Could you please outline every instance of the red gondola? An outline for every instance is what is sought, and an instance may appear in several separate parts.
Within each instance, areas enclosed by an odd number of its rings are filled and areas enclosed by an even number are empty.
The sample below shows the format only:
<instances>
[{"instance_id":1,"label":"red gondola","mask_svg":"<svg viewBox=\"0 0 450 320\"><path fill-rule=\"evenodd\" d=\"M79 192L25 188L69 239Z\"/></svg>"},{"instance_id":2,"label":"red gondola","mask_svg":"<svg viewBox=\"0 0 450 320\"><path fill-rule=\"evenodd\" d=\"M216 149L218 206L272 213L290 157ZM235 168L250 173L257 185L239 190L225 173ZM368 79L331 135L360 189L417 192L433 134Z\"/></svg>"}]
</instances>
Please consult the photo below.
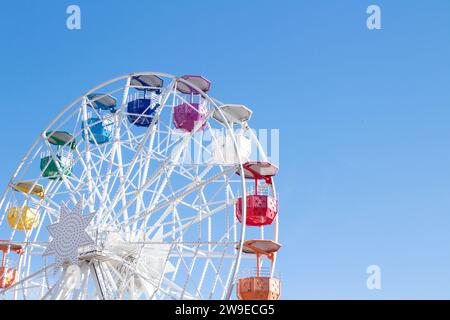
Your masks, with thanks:
<instances>
[{"instance_id":1,"label":"red gondola","mask_svg":"<svg viewBox=\"0 0 450 320\"><path fill-rule=\"evenodd\" d=\"M255 180L255 188L247 195L246 200L247 213L246 222L246 226L263 226L272 224L278 212L278 201L275 196L268 192L262 195L259 189L258 181L264 180L267 186L272 185L272 177L277 174L278 168L271 163L263 162L248 162L243 165L245 178ZM239 221L242 223L242 197L237 199L236 208L236 215ZM237 174L241 174L238 170Z\"/></svg>"}]
</instances>

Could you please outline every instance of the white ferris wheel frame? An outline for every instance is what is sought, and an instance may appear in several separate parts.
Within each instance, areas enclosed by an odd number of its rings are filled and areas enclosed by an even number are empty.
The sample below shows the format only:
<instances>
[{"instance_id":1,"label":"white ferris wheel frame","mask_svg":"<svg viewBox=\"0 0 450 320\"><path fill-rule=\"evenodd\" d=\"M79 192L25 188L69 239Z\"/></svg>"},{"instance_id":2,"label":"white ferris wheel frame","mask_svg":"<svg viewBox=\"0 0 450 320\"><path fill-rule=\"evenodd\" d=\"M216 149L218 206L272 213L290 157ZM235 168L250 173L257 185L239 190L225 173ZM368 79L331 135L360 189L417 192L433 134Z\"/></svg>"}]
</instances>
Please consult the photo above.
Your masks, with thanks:
<instances>
[{"instance_id":1,"label":"white ferris wheel frame","mask_svg":"<svg viewBox=\"0 0 450 320\"><path fill-rule=\"evenodd\" d=\"M138 76L156 76L171 79L173 84L167 86L166 89L172 85L176 85L177 82L185 83L195 90L213 106L215 112L219 113L223 119L226 119L220 107L224 104L218 100L212 98L194 84L185 79L164 73L156 72L137 72L123 75L102 83L96 86L82 95L67 106L54 118L43 132L34 142L20 162L11 178L9 183L0 200L0 208L3 208L6 197L13 183L27 162L33 152L45 136L46 132L50 131L56 123L62 119L74 107L81 102L83 110L83 121L87 121L87 108L86 97L104 87L123 80L127 80L125 86L121 86L119 92L123 87L123 100L120 106L123 107L127 100L129 95L130 83L132 78ZM238 169L241 177L242 203L242 221L245 222L247 213L247 186L244 171L242 158L239 149L239 145L233 132L233 128L226 120L223 124L227 132L231 137L236 155L239 161ZM241 223L239 235L237 254L233 265L228 284L228 289L223 297L225 299L230 299L240 268L246 232L246 223ZM260 155L266 160L265 151L252 130L248 130L257 146ZM273 223L274 237L274 241L278 241L278 214ZM87 140L85 153L86 157L90 157L90 144ZM148 135L156 125L153 120L151 125L148 129ZM271 276L273 276L276 259L275 255L271 272ZM0 288L0 293L13 289L15 285L2 290ZM273 182L272 187L273 194L276 196L275 182ZM87 134L88 127L81 129ZM91 170L87 168L88 174L91 174ZM124 199L118 199L118 195L116 201L123 201ZM90 179L89 188L91 187L92 179ZM45 269L53 267L49 264ZM121 164L119 164L120 171L125 168L120 168ZM118 143L119 138L113 143ZM123 191L121 196L126 195ZM206 118L205 123L210 119ZM263 236L263 227L261 231ZM116 129L115 134L118 134ZM161 112L162 108L158 111ZM123 172L120 176L123 176Z\"/></svg>"}]
</instances>

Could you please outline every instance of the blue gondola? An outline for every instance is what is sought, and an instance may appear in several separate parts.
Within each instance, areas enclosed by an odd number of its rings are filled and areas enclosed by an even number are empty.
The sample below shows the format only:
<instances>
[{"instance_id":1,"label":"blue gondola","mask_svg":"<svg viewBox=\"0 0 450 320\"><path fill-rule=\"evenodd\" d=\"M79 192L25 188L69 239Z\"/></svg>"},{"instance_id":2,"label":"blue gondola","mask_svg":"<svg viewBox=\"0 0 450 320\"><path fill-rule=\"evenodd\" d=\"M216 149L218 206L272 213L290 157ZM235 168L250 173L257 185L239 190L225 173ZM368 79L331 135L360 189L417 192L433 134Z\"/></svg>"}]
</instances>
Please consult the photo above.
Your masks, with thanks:
<instances>
[{"instance_id":1,"label":"blue gondola","mask_svg":"<svg viewBox=\"0 0 450 320\"><path fill-rule=\"evenodd\" d=\"M112 124L108 124L100 118L92 117L86 121L90 131L88 134L90 143L95 144L95 143L100 145L108 142L111 140L112 132ZM82 123L82 129L85 129L84 123ZM82 136L86 139L85 135Z\"/></svg>"},{"instance_id":2,"label":"blue gondola","mask_svg":"<svg viewBox=\"0 0 450 320\"><path fill-rule=\"evenodd\" d=\"M110 95L98 93L94 93L87 96L88 100L88 105L94 109L98 111L99 116L90 116L87 121L82 123L82 129L85 130L85 124L88 126L89 130L88 134L87 132L88 140L91 144L96 144L100 145L106 143L110 141L112 136L112 126L113 126L111 121L106 121L102 115L102 111L108 111L115 114L117 106L117 102L116 98ZM86 134L84 133L82 138L87 139Z\"/></svg>"},{"instance_id":3,"label":"blue gondola","mask_svg":"<svg viewBox=\"0 0 450 320\"><path fill-rule=\"evenodd\" d=\"M137 126L142 127L149 127L152 122L154 116L159 105L158 103L153 103L152 98L137 98L137 99L130 101L127 108L129 122Z\"/></svg>"},{"instance_id":4,"label":"blue gondola","mask_svg":"<svg viewBox=\"0 0 450 320\"><path fill-rule=\"evenodd\" d=\"M128 103L127 108L128 118L129 122L138 127L149 127L153 120L155 114L160 105L158 102L163 84L163 80L157 76L151 75L141 75L132 77L130 85L136 90L138 91L133 99Z\"/></svg>"}]
</instances>

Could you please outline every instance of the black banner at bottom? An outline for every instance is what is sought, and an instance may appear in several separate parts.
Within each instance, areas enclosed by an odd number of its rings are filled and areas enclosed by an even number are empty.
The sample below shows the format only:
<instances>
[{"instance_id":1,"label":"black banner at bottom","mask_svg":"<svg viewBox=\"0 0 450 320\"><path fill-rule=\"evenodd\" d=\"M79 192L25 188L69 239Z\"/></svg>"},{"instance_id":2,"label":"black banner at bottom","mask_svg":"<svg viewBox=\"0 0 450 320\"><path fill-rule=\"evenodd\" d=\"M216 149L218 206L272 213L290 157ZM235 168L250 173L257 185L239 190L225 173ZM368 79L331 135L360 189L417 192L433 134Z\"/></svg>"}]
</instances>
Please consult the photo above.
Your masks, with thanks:
<instances>
[{"instance_id":1,"label":"black banner at bottom","mask_svg":"<svg viewBox=\"0 0 450 320\"><path fill-rule=\"evenodd\" d=\"M361 319L374 318L385 319L396 314L400 315L404 318L410 314L416 317L423 312L429 316L432 311L441 313L439 309L448 310L450 303L446 301L352 301L348 300L336 301L327 300L323 301L307 300L303 301L293 300L282 300L278 301L0 301L0 310L5 318L9 313L22 316L43 316L51 318L103 319L112 314L116 318L121 318L125 320L140 319L176 320L211 319L288 319L313 319L325 317L329 319L343 316Z\"/></svg>"}]
</instances>

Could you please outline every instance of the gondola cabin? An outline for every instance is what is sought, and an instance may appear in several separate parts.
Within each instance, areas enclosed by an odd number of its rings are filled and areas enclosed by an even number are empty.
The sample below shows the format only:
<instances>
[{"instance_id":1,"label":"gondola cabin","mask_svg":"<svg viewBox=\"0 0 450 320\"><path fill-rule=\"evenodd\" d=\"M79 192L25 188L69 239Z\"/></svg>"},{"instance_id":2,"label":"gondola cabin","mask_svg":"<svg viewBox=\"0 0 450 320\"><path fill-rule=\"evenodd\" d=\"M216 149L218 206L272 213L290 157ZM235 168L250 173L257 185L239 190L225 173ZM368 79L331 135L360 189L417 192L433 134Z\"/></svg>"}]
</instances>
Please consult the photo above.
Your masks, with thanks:
<instances>
[{"instance_id":1,"label":"gondola cabin","mask_svg":"<svg viewBox=\"0 0 450 320\"><path fill-rule=\"evenodd\" d=\"M84 122L82 123L83 137L85 140L88 135L88 141L93 144L101 145L111 141L112 135L112 130L113 122L111 121L96 117L89 117L86 122L86 127ZM84 133L85 127L87 132L88 133Z\"/></svg>"},{"instance_id":2,"label":"gondola cabin","mask_svg":"<svg viewBox=\"0 0 450 320\"><path fill-rule=\"evenodd\" d=\"M133 125L139 127L149 127L152 123L157 110L160 106L160 102L159 100L161 92L161 88L163 87L163 80L155 75L143 75L132 77L130 84L136 91L135 93L130 95L128 104L127 105L127 117L129 122Z\"/></svg>"},{"instance_id":3,"label":"gondola cabin","mask_svg":"<svg viewBox=\"0 0 450 320\"><path fill-rule=\"evenodd\" d=\"M275 195L271 194L272 177L277 174L278 168L271 163L263 162L248 162L243 165L245 178L254 180L255 183L254 188L250 189L246 197L246 205L247 209L246 216L246 226L261 226L273 224L272 223L278 212L278 202ZM237 199L236 206L236 215L239 221L242 223L242 216L243 198L241 197ZM236 173L240 175L240 169ZM261 186L260 182L264 183Z\"/></svg>"},{"instance_id":4,"label":"gondola cabin","mask_svg":"<svg viewBox=\"0 0 450 320\"><path fill-rule=\"evenodd\" d=\"M51 145L56 146L55 150L42 153L41 156L40 167L43 177L45 177L53 180L60 179L64 176L70 176L72 172L73 160L72 150L76 149L76 139L70 134L63 131L50 131L45 134L47 140Z\"/></svg>"},{"instance_id":5,"label":"gondola cabin","mask_svg":"<svg viewBox=\"0 0 450 320\"><path fill-rule=\"evenodd\" d=\"M240 163L240 161L245 162L249 160L251 155L252 147L251 141L244 131L240 130L233 133L233 135L226 130L215 133L212 139L212 143L211 143L213 163L220 165L235 165ZM236 140L236 146L234 145Z\"/></svg>"},{"instance_id":6,"label":"gondola cabin","mask_svg":"<svg viewBox=\"0 0 450 320\"><path fill-rule=\"evenodd\" d=\"M21 207L17 206L12 207L7 210L7 218L9 226L13 229L29 231L38 226L39 222L39 217L38 217L36 209L26 205Z\"/></svg>"},{"instance_id":7,"label":"gondola cabin","mask_svg":"<svg viewBox=\"0 0 450 320\"><path fill-rule=\"evenodd\" d=\"M271 240L248 240L244 242L242 250L244 253L256 255L257 265L256 272L249 276L238 279L237 286L237 296L239 300L278 300L281 294L281 280L273 275L272 265L268 270L261 270L261 257L266 257L273 263L275 254L281 247L281 245Z\"/></svg>"},{"instance_id":8,"label":"gondola cabin","mask_svg":"<svg viewBox=\"0 0 450 320\"><path fill-rule=\"evenodd\" d=\"M224 126L223 130L219 131L212 136L212 156L214 164L227 165L235 165L240 163L249 161L251 155L252 147L251 140L248 136L246 130L242 129L234 130L232 135L226 126L228 124L232 130L235 123L236 124L241 124L245 129L245 125L250 118L253 111L242 105L223 105L214 111L213 118ZM233 136L237 145L236 149Z\"/></svg>"},{"instance_id":9,"label":"gondola cabin","mask_svg":"<svg viewBox=\"0 0 450 320\"><path fill-rule=\"evenodd\" d=\"M15 268L7 267L7 255L15 252L16 254L20 255L24 252L22 246L18 245L7 244L7 243L2 241L0 244L0 249L2 253L2 260L0 268L0 288L4 289L9 287L15 283L16 277L16 272L17 272Z\"/></svg>"},{"instance_id":10,"label":"gondola cabin","mask_svg":"<svg viewBox=\"0 0 450 320\"><path fill-rule=\"evenodd\" d=\"M205 98L201 94L194 86L201 90L202 92L206 93L210 90L211 82L207 79L201 76L195 75L188 75L180 77L182 80L177 81L177 90L182 98L181 103L174 108L173 121L175 127L186 132L191 132L198 129L203 129L206 127L205 118L208 110L206 106L207 102Z\"/></svg>"},{"instance_id":11,"label":"gondola cabin","mask_svg":"<svg viewBox=\"0 0 450 320\"><path fill-rule=\"evenodd\" d=\"M24 205L19 206L15 205L15 200L13 203L14 205L7 210L7 219L9 226L13 229L26 231L31 230L37 226L39 222L39 218L36 211L35 206L30 206L26 204L30 201L27 198L23 204ZM41 199L45 199L45 192L43 186L34 182L30 181L23 182L19 182L11 185L13 191L26 196L29 195L35 196Z\"/></svg>"},{"instance_id":12,"label":"gondola cabin","mask_svg":"<svg viewBox=\"0 0 450 320\"><path fill-rule=\"evenodd\" d=\"M101 145L111 141L113 125L111 114L115 113L117 108L117 99L111 95L98 93L87 95L87 104L94 110L95 114L94 117L90 111L86 120L82 122L83 138L88 140L91 144Z\"/></svg>"}]
</instances>

